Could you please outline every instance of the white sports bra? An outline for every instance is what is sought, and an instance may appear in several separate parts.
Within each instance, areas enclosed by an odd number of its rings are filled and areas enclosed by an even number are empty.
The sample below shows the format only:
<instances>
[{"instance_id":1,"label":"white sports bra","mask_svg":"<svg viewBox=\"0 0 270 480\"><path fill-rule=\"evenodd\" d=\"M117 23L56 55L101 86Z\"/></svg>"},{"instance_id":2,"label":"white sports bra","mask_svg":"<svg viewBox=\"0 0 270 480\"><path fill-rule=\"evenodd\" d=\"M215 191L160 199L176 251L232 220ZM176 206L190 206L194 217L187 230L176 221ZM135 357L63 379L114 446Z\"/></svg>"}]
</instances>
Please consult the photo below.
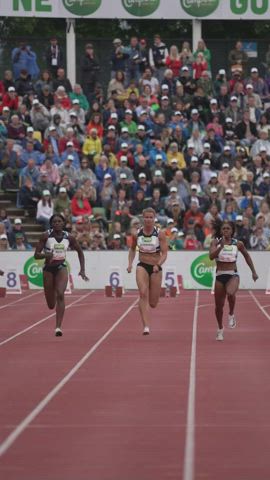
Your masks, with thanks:
<instances>
[{"instance_id":1,"label":"white sports bra","mask_svg":"<svg viewBox=\"0 0 270 480\"><path fill-rule=\"evenodd\" d=\"M63 232L63 239L59 242L57 241L53 235L52 230L49 230L48 233L49 235L45 245L45 250L53 253L53 261L65 261L66 257L66 254L70 244L68 232L64 231Z\"/></svg>"},{"instance_id":2,"label":"white sports bra","mask_svg":"<svg viewBox=\"0 0 270 480\"><path fill-rule=\"evenodd\" d=\"M160 230L155 227L151 235L145 235L143 231L143 228L140 229L137 236L137 245L140 253L155 253L160 252L159 231Z\"/></svg>"},{"instance_id":3,"label":"white sports bra","mask_svg":"<svg viewBox=\"0 0 270 480\"><path fill-rule=\"evenodd\" d=\"M237 241L236 239L232 239L232 241L230 245L224 245L219 254L216 260L216 261L220 262L229 263L233 263L237 261L238 252Z\"/></svg>"}]
</instances>

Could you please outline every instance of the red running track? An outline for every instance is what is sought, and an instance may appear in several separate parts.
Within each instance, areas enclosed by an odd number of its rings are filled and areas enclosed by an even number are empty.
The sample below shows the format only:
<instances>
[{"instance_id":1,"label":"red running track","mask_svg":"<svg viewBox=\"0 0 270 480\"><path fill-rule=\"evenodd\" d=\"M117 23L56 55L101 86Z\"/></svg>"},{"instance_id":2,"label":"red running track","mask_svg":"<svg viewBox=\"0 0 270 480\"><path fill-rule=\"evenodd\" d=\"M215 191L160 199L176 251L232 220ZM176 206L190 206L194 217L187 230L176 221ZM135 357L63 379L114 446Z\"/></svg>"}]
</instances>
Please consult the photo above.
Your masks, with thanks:
<instances>
[{"instance_id":1,"label":"red running track","mask_svg":"<svg viewBox=\"0 0 270 480\"><path fill-rule=\"evenodd\" d=\"M30 292L21 297L14 296L2 299L0 305L1 407L0 412L0 478L7 480L259 480L270 479L270 416L269 412L270 390L269 376L270 358L270 298L261 292L239 292L237 304L238 325L235 330L226 329L224 343L215 341L216 327L213 312L213 296L207 291L185 291L175 299L162 299L156 311L152 313L152 331L149 337L142 337L135 292L118 299L108 299L98 292L80 292L67 296L67 309L64 324L64 337L58 338L53 337L54 315L46 308L42 293Z\"/></svg>"}]
</instances>

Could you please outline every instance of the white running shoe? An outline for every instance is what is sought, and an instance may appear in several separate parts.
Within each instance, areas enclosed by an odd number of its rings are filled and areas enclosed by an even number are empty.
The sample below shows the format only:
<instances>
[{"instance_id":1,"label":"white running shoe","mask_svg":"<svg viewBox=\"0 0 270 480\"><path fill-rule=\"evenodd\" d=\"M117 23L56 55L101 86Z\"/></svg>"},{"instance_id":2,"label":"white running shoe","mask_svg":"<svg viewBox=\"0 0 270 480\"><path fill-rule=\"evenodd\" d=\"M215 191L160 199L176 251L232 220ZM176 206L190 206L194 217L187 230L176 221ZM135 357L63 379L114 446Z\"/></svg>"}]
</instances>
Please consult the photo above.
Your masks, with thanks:
<instances>
[{"instance_id":1,"label":"white running shoe","mask_svg":"<svg viewBox=\"0 0 270 480\"><path fill-rule=\"evenodd\" d=\"M236 327L236 320L234 314L233 315L229 315L228 320L228 327L232 329Z\"/></svg>"},{"instance_id":2,"label":"white running shoe","mask_svg":"<svg viewBox=\"0 0 270 480\"><path fill-rule=\"evenodd\" d=\"M63 334L62 330L60 329L62 328L57 327L55 330L55 336L62 336Z\"/></svg>"},{"instance_id":3,"label":"white running shoe","mask_svg":"<svg viewBox=\"0 0 270 480\"><path fill-rule=\"evenodd\" d=\"M217 331L216 340L219 341L223 341L224 339L224 332L223 327L222 329L218 329Z\"/></svg>"},{"instance_id":4,"label":"white running shoe","mask_svg":"<svg viewBox=\"0 0 270 480\"><path fill-rule=\"evenodd\" d=\"M143 331L143 335L149 335L150 333L150 328L147 326L145 326Z\"/></svg>"}]
</instances>

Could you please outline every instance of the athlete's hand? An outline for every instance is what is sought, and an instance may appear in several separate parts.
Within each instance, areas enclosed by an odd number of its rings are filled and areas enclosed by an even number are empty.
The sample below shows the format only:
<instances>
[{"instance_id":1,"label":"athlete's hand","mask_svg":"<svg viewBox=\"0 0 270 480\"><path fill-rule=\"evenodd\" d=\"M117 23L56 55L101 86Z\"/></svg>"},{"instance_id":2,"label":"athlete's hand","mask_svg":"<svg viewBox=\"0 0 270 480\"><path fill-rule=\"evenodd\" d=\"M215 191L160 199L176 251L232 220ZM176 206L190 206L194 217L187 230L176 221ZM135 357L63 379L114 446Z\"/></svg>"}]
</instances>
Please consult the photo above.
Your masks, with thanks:
<instances>
[{"instance_id":1,"label":"athlete's hand","mask_svg":"<svg viewBox=\"0 0 270 480\"><path fill-rule=\"evenodd\" d=\"M48 263L52 263L51 262L53 258L53 252L45 252L45 259Z\"/></svg>"},{"instance_id":2,"label":"athlete's hand","mask_svg":"<svg viewBox=\"0 0 270 480\"><path fill-rule=\"evenodd\" d=\"M0 270L0 276L3 276L4 275L4 271Z\"/></svg>"},{"instance_id":3,"label":"athlete's hand","mask_svg":"<svg viewBox=\"0 0 270 480\"><path fill-rule=\"evenodd\" d=\"M158 265L154 265L153 268L153 273L159 273L160 269L159 269Z\"/></svg>"},{"instance_id":4,"label":"athlete's hand","mask_svg":"<svg viewBox=\"0 0 270 480\"><path fill-rule=\"evenodd\" d=\"M130 273L131 273L132 269L132 265L129 265L127 268L127 272Z\"/></svg>"},{"instance_id":5,"label":"athlete's hand","mask_svg":"<svg viewBox=\"0 0 270 480\"><path fill-rule=\"evenodd\" d=\"M86 275L84 271L80 271L78 275L81 276L84 281L89 281L89 279Z\"/></svg>"},{"instance_id":6,"label":"athlete's hand","mask_svg":"<svg viewBox=\"0 0 270 480\"><path fill-rule=\"evenodd\" d=\"M258 276L256 272L254 272L253 274L252 272L252 277L254 282L256 282L256 281L258 278Z\"/></svg>"}]
</instances>

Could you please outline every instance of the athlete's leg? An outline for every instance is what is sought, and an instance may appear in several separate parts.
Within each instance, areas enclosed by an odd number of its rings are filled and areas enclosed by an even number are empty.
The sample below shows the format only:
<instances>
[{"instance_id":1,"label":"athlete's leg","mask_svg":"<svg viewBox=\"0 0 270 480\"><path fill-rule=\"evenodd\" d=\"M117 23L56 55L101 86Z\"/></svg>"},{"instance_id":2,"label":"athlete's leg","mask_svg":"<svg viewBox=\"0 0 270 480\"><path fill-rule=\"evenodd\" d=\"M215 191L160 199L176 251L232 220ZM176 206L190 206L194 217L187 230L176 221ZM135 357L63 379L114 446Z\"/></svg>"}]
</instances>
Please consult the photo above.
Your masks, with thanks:
<instances>
[{"instance_id":1,"label":"athlete's leg","mask_svg":"<svg viewBox=\"0 0 270 480\"><path fill-rule=\"evenodd\" d=\"M216 279L215 286L215 312L218 325L219 329L223 329L223 310L226 297L226 290L223 284L217 280Z\"/></svg>"},{"instance_id":2,"label":"athlete's leg","mask_svg":"<svg viewBox=\"0 0 270 480\"><path fill-rule=\"evenodd\" d=\"M67 286L68 278L68 271L66 267L62 267L57 273L55 277L56 302L56 328L61 328L61 325L63 320L65 309L65 301L64 294Z\"/></svg>"},{"instance_id":3,"label":"athlete's leg","mask_svg":"<svg viewBox=\"0 0 270 480\"><path fill-rule=\"evenodd\" d=\"M139 291L140 298L139 301L139 308L142 320L144 327L150 326L149 325L149 318L148 314L149 302L149 277L148 273L143 267L139 266L138 266L136 270L136 280Z\"/></svg>"},{"instance_id":4,"label":"athlete's leg","mask_svg":"<svg viewBox=\"0 0 270 480\"><path fill-rule=\"evenodd\" d=\"M239 287L239 285L240 281L239 276L233 276L228 282L226 286L226 289L229 307L229 314L228 325L231 329L236 327L236 320L234 314L235 305L236 301L236 293Z\"/></svg>"},{"instance_id":5,"label":"athlete's leg","mask_svg":"<svg viewBox=\"0 0 270 480\"><path fill-rule=\"evenodd\" d=\"M155 308L159 302L160 294L162 279L162 271L157 272L159 273L153 273L150 277L149 299L149 303L150 307Z\"/></svg>"},{"instance_id":6,"label":"athlete's leg","mask_svg":"<svg viewBox=\"0 0 270 480\"><path fill-rule=\"evenodd\" d=\"M45 298L49 309L54 309L56 304L55 279L53 273L47 271L43 271L43 281Z\"/></svg>"}]
</instances>

